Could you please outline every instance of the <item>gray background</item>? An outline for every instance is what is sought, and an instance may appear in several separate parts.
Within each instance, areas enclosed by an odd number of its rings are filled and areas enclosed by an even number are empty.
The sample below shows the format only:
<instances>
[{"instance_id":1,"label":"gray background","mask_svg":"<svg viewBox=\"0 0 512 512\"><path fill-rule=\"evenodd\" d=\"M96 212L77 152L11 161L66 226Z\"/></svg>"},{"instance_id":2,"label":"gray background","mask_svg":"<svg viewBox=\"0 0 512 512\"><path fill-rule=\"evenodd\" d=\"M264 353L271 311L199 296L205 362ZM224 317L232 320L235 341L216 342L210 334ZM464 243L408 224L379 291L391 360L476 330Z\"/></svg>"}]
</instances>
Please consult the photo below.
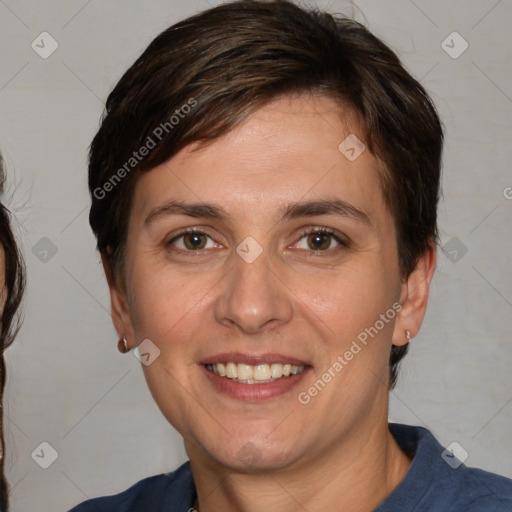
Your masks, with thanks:
<instances>
[{"instance_id":1,"label":"gray background","mask_svg":"<svg viewBox=\"0 0 512 512\"><path fill-rule=\"evenodd\" d=\"M117 340L110 320L107 290L87 220L86 151L97 126L107 94L124 71L159 32L176 21L219 2L200 0L187 1L95 0L0 0L0 142L11 178L7 202L16 217L16 228L26 255L29 283L25 303L26 319L20 335L6 354L9 374L5 403L8 476L12 486L13 512L65 510L88 497L118 492L143 477L171 469L186 459L180 438L161 416L146 387L140 365L132 354L121 356L116 349ZM428 315L403 367L399 385L392 394L391 420L428 426L445 445L455 440L469 452L468 464L512 476L512 405L510 319L512 315L511 228L512 162L511 1L486 0L456 1L369 0L352 2L318 1L317 5L357 16L396 50L414 76L420 79L436 101L447 131L440 223L446 253L440 251ZM30 45L45 30L58 42L58 50L43 60ZM457 59L448 56L441 43L455 30L470 44ZM42 469L30 455L43 442L49 443L59 456L48 469ZM460 52L462 41L452 37L445 44Z\"/></svg>"}]
</instances>

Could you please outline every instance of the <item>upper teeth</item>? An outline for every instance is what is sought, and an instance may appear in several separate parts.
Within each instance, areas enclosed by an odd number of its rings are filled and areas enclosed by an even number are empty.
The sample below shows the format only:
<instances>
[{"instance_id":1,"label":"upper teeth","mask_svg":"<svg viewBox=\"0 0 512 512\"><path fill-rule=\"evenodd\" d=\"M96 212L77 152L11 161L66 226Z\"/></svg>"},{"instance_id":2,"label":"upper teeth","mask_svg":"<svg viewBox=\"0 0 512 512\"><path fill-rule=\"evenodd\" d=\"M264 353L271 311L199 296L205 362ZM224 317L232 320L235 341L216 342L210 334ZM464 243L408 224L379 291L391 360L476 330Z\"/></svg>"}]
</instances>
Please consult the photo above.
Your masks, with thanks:
<instances>
[{"instance_id":1,"label":"upper teeth","mask_svg":"<svg viewBox=\"0 0 512 512\"><path fill-rule=\"evenodd\" d=\"M275 363L270 365L268 364L250 365L241 363L237 364L231 362L225 363L208 364L207 368L217 375L231 379L236 379L248 383L265 381L269 381L286 376L299 374L304 370L304 366L297 366L290 364Z\"/></svg>"}]
</instances>

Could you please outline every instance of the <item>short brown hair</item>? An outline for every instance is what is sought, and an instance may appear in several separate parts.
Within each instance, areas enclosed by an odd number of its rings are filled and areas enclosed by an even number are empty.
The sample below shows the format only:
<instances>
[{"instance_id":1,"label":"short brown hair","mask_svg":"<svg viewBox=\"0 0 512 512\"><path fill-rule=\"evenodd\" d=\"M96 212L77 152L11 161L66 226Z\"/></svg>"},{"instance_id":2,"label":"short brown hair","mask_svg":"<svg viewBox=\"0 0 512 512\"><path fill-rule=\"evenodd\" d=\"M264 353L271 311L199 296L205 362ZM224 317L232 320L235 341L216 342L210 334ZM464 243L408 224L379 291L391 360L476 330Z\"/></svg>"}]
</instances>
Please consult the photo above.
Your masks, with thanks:
<instances>
[{"instance_id":1,"label":"short brown hair","mask_svg":"<svg viewBox=\"0 0 512 512\"><path fill-rule=\"evenodd\" d=\"M114 269L122 268L131 199L138 174L162 164L191 142L210 142L231 130L258 108L283 95L308 92L331 97L342 105L351 107L359 116L367 147L383 163L381 177L383 194L395 221L400 268L404 278L413 271L419 258L437 238L437 214L443 133L434 105L423 87L406 71L393 51L356 21L318 11L308 11L287 0L265 1L239 0L210 9L176 24L159 35L121 78L109 96L101 126L91 145L89 163L89 185L92 201L89 219L101 252L108 253ZM390 355L391 387L395 384L398 364L407 351L406 347L393 347ZM143 158L137 153L140 148L152 146L149 139L156 143Z\"/></svg>"}]
</instances>

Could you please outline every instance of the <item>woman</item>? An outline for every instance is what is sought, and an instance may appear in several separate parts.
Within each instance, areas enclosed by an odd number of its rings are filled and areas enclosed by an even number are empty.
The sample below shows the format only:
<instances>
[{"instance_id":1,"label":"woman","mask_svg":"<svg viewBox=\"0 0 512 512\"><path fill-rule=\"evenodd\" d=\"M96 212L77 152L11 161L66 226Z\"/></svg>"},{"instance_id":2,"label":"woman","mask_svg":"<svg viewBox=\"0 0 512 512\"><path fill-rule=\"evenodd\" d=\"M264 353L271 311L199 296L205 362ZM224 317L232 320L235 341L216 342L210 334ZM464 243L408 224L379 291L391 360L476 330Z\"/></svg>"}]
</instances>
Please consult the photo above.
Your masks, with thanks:
<instances>
[{"instance_id":1,"label":"woman","mask_svg":"<svg viewBox=\"0 0 512 512\"><path fill-rule=\"evenodd\" d=\"M172 473L143 480L122 494L87 502L74 511L240 511L339 510L388 512L398 510L509 510L512 503L512 481L461 465L454 471L441 456L443 449L426 429L388 424L388 392L396 381L398 364L422 324L436 259L436 219L443 134L437 113L424 89L404 70L395 54L357 22L306 11L287 1L238 1L213 8L174 26L159 35L121 79L108 98L105 115L90 150L89 183L92 200L90 223L96 236L110 290L113 317L122 353L136 347L151 391L164 416L182 435L190 461Z\"/></svg>"},{"instance_id":2,"label":"woman","mask_svg":"<svg viewBox=\"0 0 512 512\"><path fill-rule=\"evenodd\" d=\"M17 314L24 290L24 266L22 257L17 247L10 225L10 211L0 202L0 284L1 288L0 301L1 320L0 333L0 406L2 410L3 396L6 379L6 370L4 358L4 351L12 342L19 328L19 318ZM8 488L4 472L5 449L4 436L3 409L0 418L0 511L8 511ZM0 194L4 193L5 176L3 159L0 153Z\"/></svg>"}]
</instances>

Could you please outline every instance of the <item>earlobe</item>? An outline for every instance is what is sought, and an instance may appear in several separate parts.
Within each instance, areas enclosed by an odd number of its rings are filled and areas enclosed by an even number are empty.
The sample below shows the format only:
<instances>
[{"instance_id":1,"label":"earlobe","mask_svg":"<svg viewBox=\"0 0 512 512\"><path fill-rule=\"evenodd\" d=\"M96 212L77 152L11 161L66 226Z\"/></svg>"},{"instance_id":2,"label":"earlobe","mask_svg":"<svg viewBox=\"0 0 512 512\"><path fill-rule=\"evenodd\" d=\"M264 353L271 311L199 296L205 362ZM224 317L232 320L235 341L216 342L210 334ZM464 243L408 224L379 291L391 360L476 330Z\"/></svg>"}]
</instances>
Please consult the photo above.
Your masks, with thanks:
<instances>
[{"instance_id":1,"label":"earlobe","mask_svg":"<svg viewBox=\"0 0 512 512\"><path fill-rule=\"evenodd\" d=\"M428 249L419 258L415 269L405 280L402 285L400 300L402 308L397 316L395 327L393 334L393 344L397 346L404 346L418 333L427 310L428 301L430 286L434 273L436 264L436 245L432 241Z\"/></svg>"},{"instance_id":2,"label":"earlobe","mask_svg":"<svg viewBox=\"0 0 512 512\"><path fill-rule=\"evenodd\" d=\"M124 354L128 353L130 349L126 338L123 334L123 338L119 339L117 347L119 352L123 354Z\"/></svg>"},{"instance_id":3,"label":"earlobe","mask_svg":"<svg viewBox=\"0 0 512 512\"><path fill-rule=\"evenodd\" d=\"M114 271L112 264L111 256L106 252L102 252L101 257L104 271L109 288L111 303L111 315L114 326L120 338L131 340L134 340L133 330L125 293L120 288L115 277ZM128 343L127 348L129 349Z\"/></svg>"}]
</instances>

